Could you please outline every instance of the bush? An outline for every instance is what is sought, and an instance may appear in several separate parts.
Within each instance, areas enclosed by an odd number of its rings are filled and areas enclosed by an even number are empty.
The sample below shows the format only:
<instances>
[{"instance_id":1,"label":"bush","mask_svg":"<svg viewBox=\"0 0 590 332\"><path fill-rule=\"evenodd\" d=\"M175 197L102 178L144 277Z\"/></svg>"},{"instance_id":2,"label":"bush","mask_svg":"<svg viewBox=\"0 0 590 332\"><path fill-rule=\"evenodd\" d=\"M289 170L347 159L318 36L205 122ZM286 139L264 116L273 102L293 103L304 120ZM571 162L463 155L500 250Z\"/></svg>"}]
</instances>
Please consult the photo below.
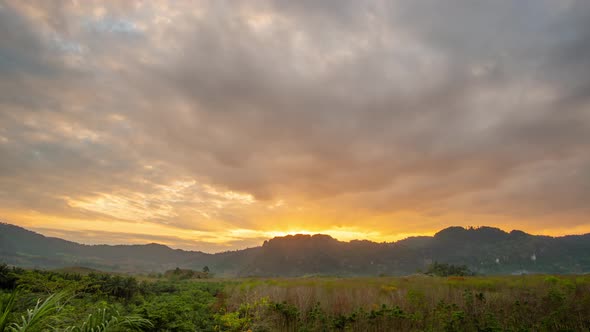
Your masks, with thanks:
<instances>
[{"instance_id":1,"label":"bush","mask_svg":"<svg viewBox=\"0 0 590 332\"><path fill-rule=\"evenodd\" d=\"M455 265L435 262L429 266L425 274L429 275L445 277L452 276L472 276L475 274L465 265Z\"/></svg>"}]
</instances>

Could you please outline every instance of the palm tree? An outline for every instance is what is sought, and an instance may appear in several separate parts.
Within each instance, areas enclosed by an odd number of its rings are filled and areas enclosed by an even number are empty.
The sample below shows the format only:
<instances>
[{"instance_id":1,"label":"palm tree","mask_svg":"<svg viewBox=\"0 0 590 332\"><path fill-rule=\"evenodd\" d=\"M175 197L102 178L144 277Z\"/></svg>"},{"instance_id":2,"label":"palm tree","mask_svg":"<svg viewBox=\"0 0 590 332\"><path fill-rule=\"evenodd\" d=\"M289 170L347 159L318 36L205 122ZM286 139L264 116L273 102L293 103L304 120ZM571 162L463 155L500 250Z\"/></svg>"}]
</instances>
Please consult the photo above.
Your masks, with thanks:
<instances>
[{"instance_id":1,"label":"palm tree","mask_svg":"<svg viewBox=\"0 0 590 332\"><path fill-rule=\"evenodd\" d=\"M96 313L90 314L84 322L79 326L72 326L65 329L64 332L104 332L119 331L142 330L148 327L153 327L153 324L149 320L136 316L120 316L117 311L111 311L107 309L98 309Z\"/></svg>"},{"instance_id":2,"label":"palm tree","mask_svg":"<svg viewBox=\"0 0 590 332\"><path fill-rule=\"evenodd\" d=\"M51 319L55 319L59 316L64 304L63 300L68 296L69 292L62 292L53 294L46 298L42 303L40 298L33 309L27 309L26 315L21 316L21 320L19 323L15 322L8 326L8 331L15 332L38 331L40 326L46 325L47 321Z\"/></svg>"},{"instance_id":3,"label":"palm tree","mask_svg":"<svg viewBox=\"0 0 590 332\"><path fill-rule=\"evenodd\" d=\"M14 305L15 300L16 296L16 291L15 291L7 297L5 296L4 295L2 299L0 299L0 332L6 331L5 330L8 324L8 319Z\"/></svg>"},{"instance_id":4,"label":"palm tree","mask_svg":"<svg viewBox=\"0 0 590 332\"><path fill-rule=\"evenodd\" d=\"M53 320L58 324L60 318L62 309L67 301L68 292L62 292L50 295L44 301L38 300L34 308L27 310L26 315L21 316L20 322L14 322L9 325L8 317L11 313L17 293L13 292L8 298L1 299L0 304L0 332L8 331L11 332L22 332L33 331L58 330L50 326L49 321ZM118 312L107 309L98 309L96 313L89 315L86 320L79 325L73 325L58 331L71 332L101 332L132 331L130 330L141 331L154 325L148 320L138 316L120 316Z\"/></svg>"}]
</instances>

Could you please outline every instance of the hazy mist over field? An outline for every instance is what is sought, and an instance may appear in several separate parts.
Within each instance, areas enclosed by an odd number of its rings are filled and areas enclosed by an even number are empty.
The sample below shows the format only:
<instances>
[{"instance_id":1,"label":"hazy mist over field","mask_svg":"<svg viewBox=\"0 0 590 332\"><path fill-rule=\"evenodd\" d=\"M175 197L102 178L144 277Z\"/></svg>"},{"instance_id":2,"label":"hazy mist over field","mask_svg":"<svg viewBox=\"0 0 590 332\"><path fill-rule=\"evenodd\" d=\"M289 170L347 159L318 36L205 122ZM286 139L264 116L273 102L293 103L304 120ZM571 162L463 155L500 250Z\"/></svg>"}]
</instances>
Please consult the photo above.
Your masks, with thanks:
<instances>
[{"instance_id":1,"label":"hazy mist over field","mask_svg":"<svg viewBox=\"0 0 590 332\"><path fill-rule=\"evenodd\" d=\"M261 245L264 240L289 234L327 234L339 240L396 241L410 236L431 235L449 226L486 225L554 236L590 233L590 1L434 1L345 1L38 1L0 0L0 220L50 235L83 243L161 243L177 248L217 252Z\"/></svg>"}]
</instances>

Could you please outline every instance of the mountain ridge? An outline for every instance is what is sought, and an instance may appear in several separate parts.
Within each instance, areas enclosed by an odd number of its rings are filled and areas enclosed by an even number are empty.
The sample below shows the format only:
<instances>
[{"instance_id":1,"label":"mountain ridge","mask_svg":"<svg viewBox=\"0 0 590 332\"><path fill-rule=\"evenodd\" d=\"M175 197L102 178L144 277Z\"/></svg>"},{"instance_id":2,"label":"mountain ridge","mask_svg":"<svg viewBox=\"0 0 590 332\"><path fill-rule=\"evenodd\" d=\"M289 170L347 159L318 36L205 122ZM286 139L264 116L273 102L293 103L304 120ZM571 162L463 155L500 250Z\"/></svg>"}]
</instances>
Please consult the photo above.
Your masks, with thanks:
<instances>
[{"instance_id":1,"label":"mountain ridge","mask_svg":"<svg viewBox=\"0 0 590 332\"><path fill-rule=\"evenodd\" d=\"M341 241L324 234L299 234L267 239L261 246L212 254L173 248L159 243L123 245L88 245L53 237L48 237L13 224L0 223L0 261L25 267L60 268L75 265L102 270L128 272L160 272L177 267L199 269L206 265L214 272L221 276L369 275L387 274L398 275L414 273L435 261L467 265L479 273L492 274L502 274L524 271L552 273L587 273L590 269L590 234L561 236L557 237L533 235L517 230L507 232L495 227L464 228L459 226L448 227L430 236L411 237L394 242L375 242L364 240Z\"/></svg>"}]
</instances>

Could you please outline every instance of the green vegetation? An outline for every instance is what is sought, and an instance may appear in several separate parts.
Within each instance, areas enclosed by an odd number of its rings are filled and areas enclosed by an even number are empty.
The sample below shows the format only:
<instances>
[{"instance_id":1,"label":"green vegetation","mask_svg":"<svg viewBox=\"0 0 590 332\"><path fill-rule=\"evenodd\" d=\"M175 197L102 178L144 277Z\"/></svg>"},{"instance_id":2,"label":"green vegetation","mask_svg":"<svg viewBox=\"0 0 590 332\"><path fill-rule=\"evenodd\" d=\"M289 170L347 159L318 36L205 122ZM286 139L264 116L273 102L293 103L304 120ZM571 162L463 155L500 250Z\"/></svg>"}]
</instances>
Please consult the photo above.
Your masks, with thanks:
<instances>
[{"instance_id":1,"label":"green vegetation","mask_svg":"<svg viewBox=\"0 0 590 332\"><path fill-rule=\"evenodd\" d=\"M433 276L445 277L452 276L472 276L476 274L470 270L466 265L457 265L442 263L435 262L429 266L425 274Z\"/></svg>"},{"instance_id":2,"label":"green vegetation","mask_svg":"<svg viewBox=\"0 0 590 332\"><path fill-rule=\"evenodd\" d=\"M277 331L588 331L590 327L590 275L564 276L540 275L483 277L479 276L459 276L441 277L418 275L408 277L338 278L333 277L248 279L176 278L174 274L158 278L124 276L91 271L85 273L27 270L0 265L0 331ZM450 266L437 263L435 270L449 271Z\"/></svg>"},{"instance_id":3,"label":"green vegetation","mask_svg":"<svg viewBox=\"0 0 590 332\"><path fill-rule=\"evenodd\" d=\"M195 271L188 269L184 269L176 268L172 270L169 270L164 273L164 277L173 280L201 279L211 278L212 276L207 266L203 267L203 272Z\"/></svg>"}]
</instances>

